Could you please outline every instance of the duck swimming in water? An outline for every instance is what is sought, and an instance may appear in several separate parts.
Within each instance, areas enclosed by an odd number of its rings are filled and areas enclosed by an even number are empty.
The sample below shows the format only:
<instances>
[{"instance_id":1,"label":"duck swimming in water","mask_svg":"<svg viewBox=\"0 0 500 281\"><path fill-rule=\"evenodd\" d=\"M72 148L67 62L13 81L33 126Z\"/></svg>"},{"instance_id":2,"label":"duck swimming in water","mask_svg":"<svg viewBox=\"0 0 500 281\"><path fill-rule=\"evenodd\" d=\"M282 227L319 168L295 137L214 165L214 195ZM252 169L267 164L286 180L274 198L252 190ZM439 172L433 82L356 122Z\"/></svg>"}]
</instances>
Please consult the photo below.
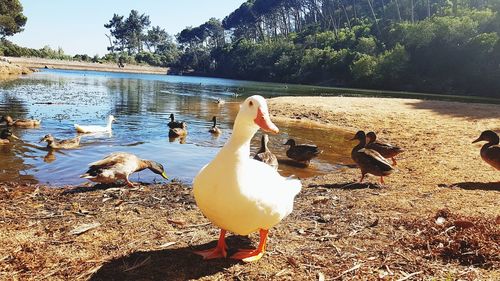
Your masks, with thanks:
<instances>
[{"instance_id":1,"label":"duck swimming in water","mask_svg":"<svg viewBox=\"0 0 500 281\"><path fill-rule=\"evenodd\" d=\"M75 137L75 138L64 140L58 140L54 138L51 134L47 134L39 141L42 142L47 142L47 147L53 149L71 149L79 147L81 138L80 136Z\"/></svg>"},{"instance_id":2,"label":"duck swimming in water","mask_svg":"<svg viewBox=\"0 0 500 281\"><path fill-rule=\"evenodd\" d=\"M212 161L202 168L194 179L193 186L194 197L198 206L204 215L215 225L221 229L219 238L216 248L195 252L205 259L213 259L227 256L225 237L227 231L240 235L247 235L256 231L260 231L260 242L257 249L241 249L230 258L238 259L249 262L260 259L265 251L269 229L275 225L292 212L294 199L301 189L301 184L299 180L282 177L273 167L250 158L250 141L259 128L265 131L276 133L280 130L271 122L266 101L262 96L251 96L242 103L234 124L232 135Z\"/></svg>"},{"instance_id":3,"label":"duck swimming in water","mask_svg":"<svg viewBox=\"0 0 500 281\"><path fill-rule=\"evenodd\" d=\"M173 113L171 113L169 117L170 118L170 122L168 123L167 124L170 129L177 128L181 128L183 127L183 123L185 123L186 122L175 121L175 117Z\"/></svg>"},{"instance_id":4,"label":"duck swimming in water","mask_svg":"<svg viewBox=\"0 0 500 281\"><path fill-rule=\"evenodd\" d=\"M7 126L10 126L24 128L35 128L40 126L41 122L41 120L31 119L20 119L14 120L11 116L7 115L0 117L0 123L6 123Z\"/></svg>"},{"instance_id":5,"label":"duck swimming in water","mask_svg":"<svg viewBox=\"0 0 500 281\"><path fill-rule=\"evenodd\" d=\"M0 133L0 145L6 145L11 143L12 142L8 139L11 137L15 139L20 139L11 133L10 129L3 129Z\"/></svg>"},{"instance_id":6,"label":"duck swimming in water","mask_svg":"<svg viewBox=\"0 0 500 281\"><path fill-rule=\"evenodd\" d=\"M290 139L283 145L288 145L291 147L287 150L286 154L288 157L294 160L305 164L308 165L312 159L318 156L321 152L316 145L304 144L299 144L297 145L294 139Z\"/></svg>"},{"instance_id":7,"label":"duck swimming in water","mask_svg":"<svg viewBox=\"0 0 500 281\"><path fill-rule=\"evenodd\" d=\"M213 124L214 125L210 128L209 132L214 135L220 135L222 131L221 130L217 125L216 116L213 116L212 120Z\"/></svg>"},{"instance_id":8,"label":"duck swimming in water","mask_svg":"<svg viewBox=\"0 0 500 281\"><path fill-rule=\"evenodd\" d=\"M186 137L188 133L187 129L187 125L185 122L181 122L181 127L171 128L170 127L168 135L170 137L168 138Z\"/></svg>"},{"instance_id":9,"label":"duck swimming in water","mask_svg":"<svg viewBox=\"0 0 500 281\"><path fill-rule=\"evenodd\" d=\"M106 126L94 125L84 125L74 124L74 126L78 133L108 133L112 131L112 123L116 121L115 117L113 115L109 115L107 120L107 124Z\"/></svg>"}]
</instances>

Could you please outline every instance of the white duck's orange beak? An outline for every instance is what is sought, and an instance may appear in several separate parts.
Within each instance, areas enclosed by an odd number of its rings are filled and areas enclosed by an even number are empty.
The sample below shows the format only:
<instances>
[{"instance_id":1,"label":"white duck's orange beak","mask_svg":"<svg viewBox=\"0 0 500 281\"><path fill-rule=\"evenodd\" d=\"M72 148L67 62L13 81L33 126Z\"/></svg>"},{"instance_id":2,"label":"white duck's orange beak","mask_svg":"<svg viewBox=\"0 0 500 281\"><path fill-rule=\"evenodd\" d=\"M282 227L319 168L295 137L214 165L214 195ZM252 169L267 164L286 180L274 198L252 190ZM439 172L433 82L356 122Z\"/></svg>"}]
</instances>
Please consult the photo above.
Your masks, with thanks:
<instances>
[{"instance_id":1,"label":"white duck's orange beak","mask_svg":"<svg viewBox=\"0 0 500 281\"><path fill-rule=\"evenodd\" d=\"M279 129L278 128L270 119L268 112L263 112L259 106L257 113L257 117L253 120L262 130L266 132L279 133Z\"/></svg>"}]
</instances>

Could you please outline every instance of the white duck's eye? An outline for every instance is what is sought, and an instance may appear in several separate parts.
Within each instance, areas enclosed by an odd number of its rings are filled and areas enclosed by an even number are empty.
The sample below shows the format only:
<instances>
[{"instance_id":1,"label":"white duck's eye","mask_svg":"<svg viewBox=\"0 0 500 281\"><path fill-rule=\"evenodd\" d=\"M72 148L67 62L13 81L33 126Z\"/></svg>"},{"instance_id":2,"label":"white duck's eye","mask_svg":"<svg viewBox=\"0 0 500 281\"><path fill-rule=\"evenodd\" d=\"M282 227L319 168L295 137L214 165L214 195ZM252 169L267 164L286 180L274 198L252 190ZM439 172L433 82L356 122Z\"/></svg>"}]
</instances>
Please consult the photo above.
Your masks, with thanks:
<instances>
[{"instance_id":1,"label":"white duck's eye","mask_svg":"<svg viewBox=\"0 0 500 281\"><path fill-rule=\"evenodd\" d=\"M249 106L252 107L253 105L253 101L249 101Z\"/></svg>"}]
</instances>

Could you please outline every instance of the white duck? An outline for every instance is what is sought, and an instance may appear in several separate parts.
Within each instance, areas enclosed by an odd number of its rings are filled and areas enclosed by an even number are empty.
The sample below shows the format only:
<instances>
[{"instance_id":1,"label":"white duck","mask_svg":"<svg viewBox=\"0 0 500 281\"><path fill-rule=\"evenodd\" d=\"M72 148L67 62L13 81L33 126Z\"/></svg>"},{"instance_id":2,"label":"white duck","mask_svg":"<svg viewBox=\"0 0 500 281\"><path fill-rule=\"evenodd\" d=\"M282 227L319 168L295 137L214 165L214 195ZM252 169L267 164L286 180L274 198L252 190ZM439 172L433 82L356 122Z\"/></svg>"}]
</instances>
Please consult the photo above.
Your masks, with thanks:
<instances>
[{"instance_id":1,"label":"white duck","mask_svg":"<svg viewBox=\"0 0 500 281\"><path fill-rule=\"evenodd\" d=\"M216 248L195 252L207 259L226 257L225 235L227 230L240 235L247 235L258 230L260 231L260 242L257 249L245 250L239 250L232 258L247 261L254 261L261 258L265 250L268 230L293 211L293 199L301 191L301 181L282 177L277 171L267 164L250 158L250 141L259 128L265 131L277 133L278 129L270 120L267 104L264 98L256 95L248 98L240 105L240 109L235 121L231 137L211 162L202 168L194 180L193 187L194 196L198 206L206 217L222 230Z\"/></svg>"},{"instance_id":2,"label":"white duck","mask_svg":"<svg viewBox=\"0 0 500 281\"><path fill-rule=\"evenodd\" d=\"M111 127L113 122L116 120L113 115L109 115L108 119L107 124L106 126L90 125L85 125L85 126L77 124L73 124L78 133L94 133L109 132L113 131Z\"/></svg>"}]
</instances>

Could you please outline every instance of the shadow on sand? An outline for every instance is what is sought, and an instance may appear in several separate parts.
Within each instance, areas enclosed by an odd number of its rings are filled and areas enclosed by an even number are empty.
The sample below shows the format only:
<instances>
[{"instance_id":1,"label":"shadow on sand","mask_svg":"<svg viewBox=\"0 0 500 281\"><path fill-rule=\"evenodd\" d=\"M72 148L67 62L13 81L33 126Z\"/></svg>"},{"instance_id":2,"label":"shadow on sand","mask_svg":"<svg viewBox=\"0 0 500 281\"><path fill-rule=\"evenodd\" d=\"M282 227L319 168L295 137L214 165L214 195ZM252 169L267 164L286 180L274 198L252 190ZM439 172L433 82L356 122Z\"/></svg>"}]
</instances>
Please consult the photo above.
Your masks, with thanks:
<instances>
[{"instance_id":1,"label":"shadow on sand","mask_svg":"<svg viewBox=\"0 0 500 281\"><path fill-rule=\"evenodd\" d=\"M500 192L500 182L492 182L488 183L478 182L463 182L459 183L456 183L449 186L452 187L457 187L466 190L479 190L492 191L496 191Z\"/></svg>"},{"instance_id":2,"label":"shadow on sand","mask_svg":"<svg viewBox=\"0 0 500 281\"><path fill-rule=\"evenodd\" d=\"M446 115L454 117L461 117L477 119L500 118L500 110L493 110L492 106L498 106L498 105L473 103L469 103L449 102L443 102L427 100L422 100L417 103L411 103L410 105L417 109L424 109L433 111L439 114ZM492 110L485 110L485 107L491 108Z\"/></svg>"},{"instance_id":3,"label":"shadow on sand","mask_svg":"<svg viewBox=\"0 0 500 281\"><path fill-rule=\"evenodd\" d=\"M324 184L312 184L308 186L311 187L318 187L336 189L379 189L384 187L384 186L378 183L362 182L364 183L354 182L343 182L345 183Z\"/></svg>"},{"instance_id":4,"label":"shadow on sand","mask_svg":"<svg viewBox=\"0 0 500 281\"><path fill-rule=\"evenodd\" d=\"M201 257L193 253L194 250L201 250L210 248L216 246L216 241L198 246L194 249L189 247L184 248L136 252L123 257L117 258L106 263L96 272L89 279L95 281L100 280L187 280L196 279L213 275L226 269L241 261L228 258L203 261ZM250 248L250 240L244 237L234 236L226 237L226 241L231 250L239 248ZM227 255L231 255L234 251L229 251Z\"/></svg>"},{"instance_id":5,"label":"shadow on sand","mask_svg":"<svg viewBox=\"0 0 500 281\"><path fill-rule=\"evenodd\" d=\"M74 188L62 192L63 195L68 194L73 194L91 192L102 190L105 190L115 188L121 188L131 190L140 186L147 186L152 184L150 183L137 182L135 183L139 185L138 186L133 188L128 187L125 183L105 184L96 184L92 186L78 186Z\"/></svg>"}]
</instances>

